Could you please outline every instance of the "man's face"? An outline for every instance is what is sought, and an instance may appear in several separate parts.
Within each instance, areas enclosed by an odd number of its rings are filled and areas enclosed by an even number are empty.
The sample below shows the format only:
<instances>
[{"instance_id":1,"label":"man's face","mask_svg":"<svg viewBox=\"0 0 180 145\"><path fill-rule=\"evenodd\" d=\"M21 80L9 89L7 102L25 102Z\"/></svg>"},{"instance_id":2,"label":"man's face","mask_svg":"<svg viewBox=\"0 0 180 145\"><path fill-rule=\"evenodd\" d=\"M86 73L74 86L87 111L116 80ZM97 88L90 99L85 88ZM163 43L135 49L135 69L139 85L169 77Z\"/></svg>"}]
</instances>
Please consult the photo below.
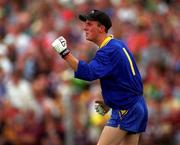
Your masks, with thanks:
<instances>
[{"instance_id":1,"label":"man's face","mask_svg":"<svg viewBox=\"0 0 180 145\"><path fill-rule=\"evenodd\" d=\"M84 29L86 35L86 39L93 42L96 42L97 39L99 34L102 33L102 27L104 26L100 25L97 21L90 21L88 20L85 22Z\"/></svg>"}]
</instances>

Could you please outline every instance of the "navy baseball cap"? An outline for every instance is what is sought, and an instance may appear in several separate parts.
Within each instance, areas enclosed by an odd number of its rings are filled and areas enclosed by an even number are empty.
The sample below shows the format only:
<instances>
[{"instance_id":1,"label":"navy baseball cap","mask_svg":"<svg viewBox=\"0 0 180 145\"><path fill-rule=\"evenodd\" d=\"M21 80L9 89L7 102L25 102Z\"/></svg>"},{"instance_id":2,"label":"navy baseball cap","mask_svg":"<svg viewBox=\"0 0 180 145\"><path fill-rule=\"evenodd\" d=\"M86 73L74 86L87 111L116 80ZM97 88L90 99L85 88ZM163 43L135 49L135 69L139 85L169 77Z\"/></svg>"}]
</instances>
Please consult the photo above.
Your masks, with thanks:
<instances>
[{"instance_id":1,"label":"navy baseball cap","mask_svg":"<svg viewBox=\"0 0 180 145\"><path fill-rule=\"evenodd\" d=\"M79 17L80 20L85 22L87 20L93 21L97 21L101 24L105 26L105 27L107 31L110 27L111 29L112 23L110 17L105 13L99 10L94 10L90 11L87 15L80 14Z\"/></svg>"}]
</instances>

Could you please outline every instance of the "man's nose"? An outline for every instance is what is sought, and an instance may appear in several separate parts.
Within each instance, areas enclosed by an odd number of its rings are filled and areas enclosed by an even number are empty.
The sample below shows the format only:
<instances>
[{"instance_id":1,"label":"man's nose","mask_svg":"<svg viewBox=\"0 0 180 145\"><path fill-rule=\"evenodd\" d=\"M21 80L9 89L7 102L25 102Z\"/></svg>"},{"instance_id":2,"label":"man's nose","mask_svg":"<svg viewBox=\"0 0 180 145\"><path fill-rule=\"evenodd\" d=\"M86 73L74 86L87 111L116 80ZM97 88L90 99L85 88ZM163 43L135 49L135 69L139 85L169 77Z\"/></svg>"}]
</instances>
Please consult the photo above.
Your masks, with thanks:
<instances>
[{"instance_id":1,"label":"man's nose","mask_svg":"<svg viewBox=\"0 0 180 145\"><path fill-rule=\"evenodd\" d=\"M83 29L85 30L83 31L87 31L87 27L85 25Z\"/></svg>"},{"instance_id":2,"label":"man's nose","mask_svg":"<svg viewBox=\"0 0 180 145\"><path fill-rule=\"evenodd\" d=\"M87 25L85 23L83 30L86 31L88 30Z\"/></svg>"}]
</instances>

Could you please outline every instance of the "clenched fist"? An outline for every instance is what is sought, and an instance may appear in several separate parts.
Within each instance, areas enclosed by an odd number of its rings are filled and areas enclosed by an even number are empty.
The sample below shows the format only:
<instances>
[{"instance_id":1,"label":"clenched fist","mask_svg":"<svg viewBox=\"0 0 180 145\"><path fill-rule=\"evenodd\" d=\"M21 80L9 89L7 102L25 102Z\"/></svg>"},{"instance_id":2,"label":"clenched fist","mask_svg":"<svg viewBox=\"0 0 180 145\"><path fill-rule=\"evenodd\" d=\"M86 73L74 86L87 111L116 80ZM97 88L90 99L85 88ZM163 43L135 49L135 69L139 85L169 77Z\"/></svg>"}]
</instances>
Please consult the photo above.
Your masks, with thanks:
<instances>
[{"instance_id":1,"label":"clenched fist","mask_svg":"<svg viewBox=\"0 0 180 145\"><path fill-rule=\"evenodd\" d=\"M66 39L62 36L60 36L60 37L53 41L51 45L52 45L52 46L62 57L63 58L69 54L70 52L70 51L67 47Z\"/></svg>"},{"instance_id":2,"label":"clenched fist","mask_svg":"<svg viewBox=\"0 0 180 145\"><path fill-rule=\"evenodd\" d=\"M95 109L97 113L103 116L108 112L110 108L102 101L95 101Z\"/></svg>"}]
</instances>

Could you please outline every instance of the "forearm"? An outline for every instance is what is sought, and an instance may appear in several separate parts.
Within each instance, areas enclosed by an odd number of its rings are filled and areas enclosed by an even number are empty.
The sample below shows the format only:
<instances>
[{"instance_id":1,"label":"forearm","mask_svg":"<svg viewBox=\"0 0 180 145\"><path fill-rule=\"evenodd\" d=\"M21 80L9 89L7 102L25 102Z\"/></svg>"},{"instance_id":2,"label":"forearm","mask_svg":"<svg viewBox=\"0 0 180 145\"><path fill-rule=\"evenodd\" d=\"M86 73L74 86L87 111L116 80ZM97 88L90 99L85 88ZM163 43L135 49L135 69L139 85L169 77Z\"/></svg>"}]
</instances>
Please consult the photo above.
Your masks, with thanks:
<instances>
[{"instance_id":1,"label":"forearm","mask_svg":"<svg viewBox=\"0 0 180 145\"><path fill-rule=\"evenodd\" d=\"M69 53L64 59L71 67L74 71L77 71L79 60L75 57L71 54L73 53Z\"/></svg>"}]
</instances>

